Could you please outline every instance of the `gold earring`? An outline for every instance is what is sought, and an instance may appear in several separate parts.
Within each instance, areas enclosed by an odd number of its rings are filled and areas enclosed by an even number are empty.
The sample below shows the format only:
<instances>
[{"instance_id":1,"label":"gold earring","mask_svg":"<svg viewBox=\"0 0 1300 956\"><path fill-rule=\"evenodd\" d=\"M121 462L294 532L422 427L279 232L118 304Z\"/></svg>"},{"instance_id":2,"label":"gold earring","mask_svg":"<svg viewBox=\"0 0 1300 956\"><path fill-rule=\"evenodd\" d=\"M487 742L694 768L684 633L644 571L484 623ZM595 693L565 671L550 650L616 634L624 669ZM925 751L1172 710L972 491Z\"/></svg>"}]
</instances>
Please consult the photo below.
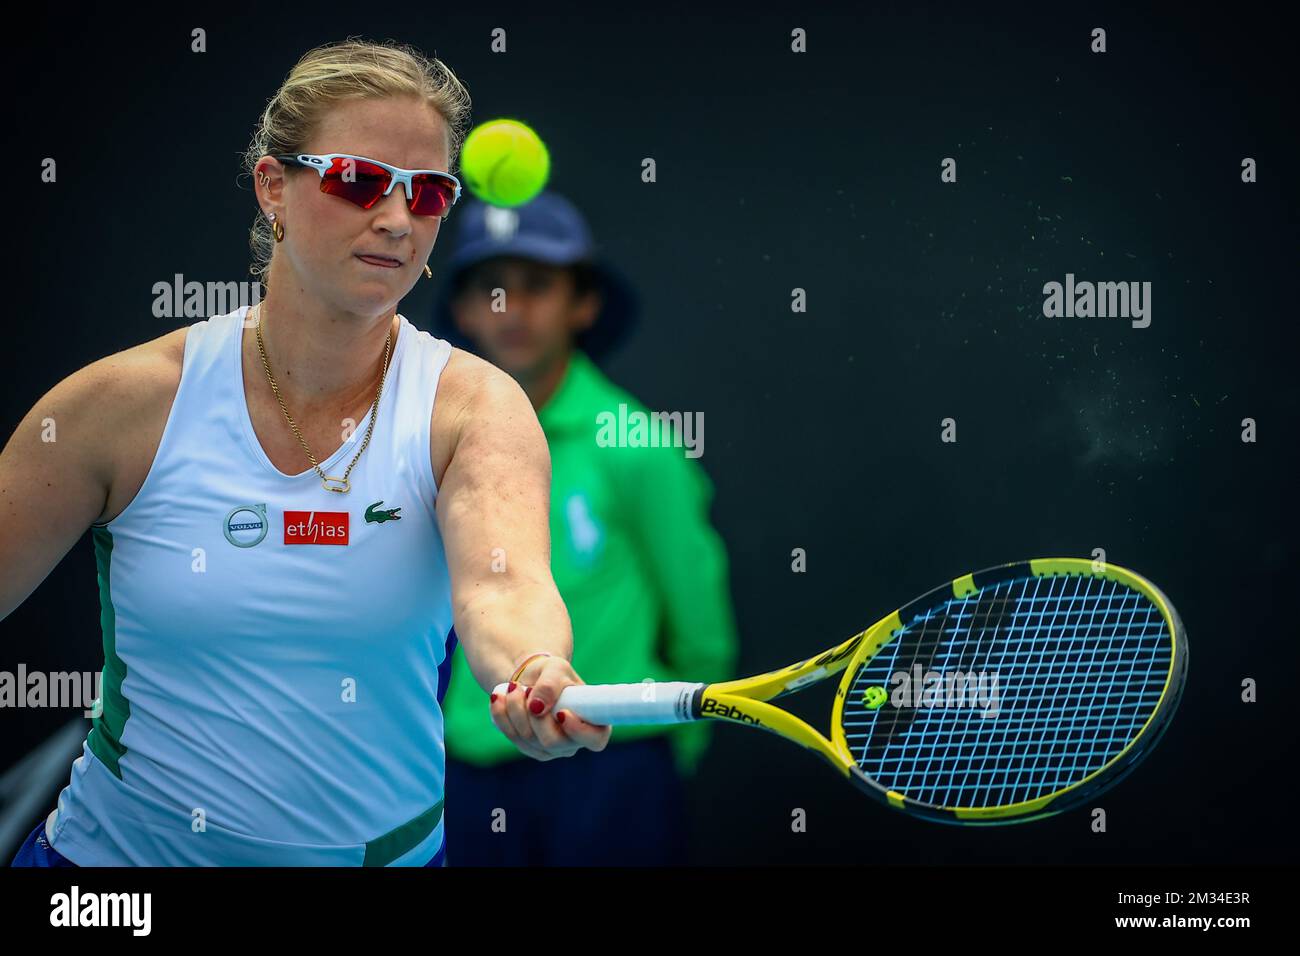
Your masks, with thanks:
<instances>
[{"instance_id":1,"label":"gold earring","mask_svg":"<svg viewBox=\"0 0 1300 956\"><path fill-rule=\"evenodd\" d=\"M261 185L265 186L269 185L269 177L265 173L259 172L259 180Z\"/></svg>"},{"instance_id":2,"label":"gold earring","mask_svg":"<svg viewBox=\"0 0 1300 956\"><path fill-rule=\"evenodd\" d=\"M274 212L269 215L269 220L271 224L271 228L276 242L282 241L284 234L284 229L283 224L277 222L277 217Z\"/></svg>"},{"instance_id":3,"label":"gold earring","mask_svg":"<svg viewBox=\"0 0 1300 956\"><path fill-rule=\"evenodd\" d=\"M424 266L424 271L426 278L433 279L433 274L427 262Z\"/></svg>"}]
</instances>

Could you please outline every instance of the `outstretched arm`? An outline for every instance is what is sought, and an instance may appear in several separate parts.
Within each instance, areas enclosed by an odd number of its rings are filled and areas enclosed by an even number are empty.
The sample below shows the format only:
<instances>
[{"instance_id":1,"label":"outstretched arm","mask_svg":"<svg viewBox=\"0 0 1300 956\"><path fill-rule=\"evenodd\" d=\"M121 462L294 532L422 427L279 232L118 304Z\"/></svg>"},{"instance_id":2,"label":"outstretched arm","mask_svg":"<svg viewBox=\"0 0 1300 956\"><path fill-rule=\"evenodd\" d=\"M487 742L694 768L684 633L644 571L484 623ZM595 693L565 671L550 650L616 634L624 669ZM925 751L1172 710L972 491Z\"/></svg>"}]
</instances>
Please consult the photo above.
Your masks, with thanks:
<instances>
[{"instance_id":1,"label":"outstretched arm","mask_svg":"<svg viewBox=\"0 0 1300 956\"><path fill-rule=\"evenodd\" d=\"M493 722L526 754L542 760L574 754L579 748L604 749L610 728L589 724L569 712L551 713L563 687L583 683L568 662L572 652L571 623L550 571L549 500L551 474L549 452L535 413L523 390L506 373L466 355L456 373L456 410L450 422L454 445L439 488L436 507L450 573L455 627L473 675L486 691L509 679L530 655L545 653L530 660L510 692L491 700Z\"/></svg>"}]
</instances>

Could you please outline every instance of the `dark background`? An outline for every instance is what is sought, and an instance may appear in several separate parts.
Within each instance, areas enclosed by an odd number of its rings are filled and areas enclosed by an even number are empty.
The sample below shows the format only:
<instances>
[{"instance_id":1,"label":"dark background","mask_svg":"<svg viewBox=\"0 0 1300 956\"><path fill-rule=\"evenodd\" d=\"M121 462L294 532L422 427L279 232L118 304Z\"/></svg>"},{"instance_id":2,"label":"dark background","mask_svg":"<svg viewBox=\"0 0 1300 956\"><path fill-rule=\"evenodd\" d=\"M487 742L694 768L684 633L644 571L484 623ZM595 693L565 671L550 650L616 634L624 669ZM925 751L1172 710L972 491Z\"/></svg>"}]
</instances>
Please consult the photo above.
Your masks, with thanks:
<instances>
[{"instance_id":1,"label":"dark background","mask_svg":"<svg viewBox=\"0 0 1300 956\"><path fill-rule=\"evenodd\" d=\"M87 362L194 321L152 318L153 282L247 280L247 231L257 207L238 163L264 102L307 48L351 35L408 42L450 64L472 92L475 123L506 114L531 122L551 148L554 186L583 208L604 251L634 279L643 297L643 323L606 368L651 408L705 412L705 467L716 484L715 520L729 545L745 673L782 665L842 640L922 591L964 572L1027 556L1105 554L1155 580L1178 607L1190 633L1191 668L1181 709L1159 750L1106 800L1111 832L1091 834L1085 810L1023 827L967 830L919 822L869 803L812 756L767 736L720 727L694 790L694 862L1272 862L1295 858L1295 829L1282 810L1292 789L1295 729L1287 714L1296 672L1294 501L1296 185L1291 36L1269 13L1092 5L1057 11L900 5L561 7L493 2L466 6L306 4L72 11L52 4L9 52L16 208L0 422L6 435L46 389ZM98 670L102 663L92 549L84 539L0 630L0 669ZM1152 282L1153 322L1141 331L1124 319L1043 319L1041 286L1070 272L1079 280ZM68 712L1 712L0 770L70 719ZM427 329L435 282L421 281L400 310ZM825 728L830 688L802 711ZM37 182L42 158L58 159L58 185ZM1107 29L1109 53L1090 54L1090 30ZM191 28L208 30L208 53L189 53ZM957 419L958 444L939 442L940 419ZM808 54L790 53L791 28L808 30ZM490 53L491 28L507 29L508 54ZM942 158L957 158L959 183L940 183ZM1244 677L1259 680L1259 703L1239 702ZM790 833L791 808L808 810L808 833ZM1259 183L1240 182L1240 161L1258 160ZM1242 418L1258 420L1258 443L1240 442ZM792 288L807 289L808 313L790 312ZM790 572L794 547L808 549L808 573ZM640 161L655 157L659 182L641 183Z\"/></svg>"}]
</instances>

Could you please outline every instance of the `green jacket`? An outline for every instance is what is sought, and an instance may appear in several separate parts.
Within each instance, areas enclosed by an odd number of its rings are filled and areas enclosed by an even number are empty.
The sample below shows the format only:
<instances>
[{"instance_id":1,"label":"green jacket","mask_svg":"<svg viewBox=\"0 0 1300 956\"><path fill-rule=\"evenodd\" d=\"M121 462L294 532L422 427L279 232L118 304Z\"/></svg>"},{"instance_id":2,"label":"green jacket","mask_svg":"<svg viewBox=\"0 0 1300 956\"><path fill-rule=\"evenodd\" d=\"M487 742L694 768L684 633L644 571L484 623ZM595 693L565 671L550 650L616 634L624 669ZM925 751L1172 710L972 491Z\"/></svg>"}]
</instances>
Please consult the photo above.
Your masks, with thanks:
<instances>
[{"instance_id":1,"label":"green jacket","mask_svg":"<svg viewBox=\"0 0 1300 956\"><path fill-rule=\"evenodd\" d=\"M553 459L550 522L553 576L573 622L574 668L586 683L635 683L646 679L714 682L732 677L738 644L728 590L726 551L707 516L714 489L704 470L679 447L603 447L597 441L599 412L619 414L618 405L645 412L644 406L608 380L584 353L575 349L559 387L538 413ZM487 696L471 673L461 648L457 647L443 705L448 756L482 766L524 757L491 721ZM671 735L678 767L684 773L692 773L709 739L707 722L683 725L615 728L612 740L627 740L665 732Z\"/></svg>"}]
</instances>

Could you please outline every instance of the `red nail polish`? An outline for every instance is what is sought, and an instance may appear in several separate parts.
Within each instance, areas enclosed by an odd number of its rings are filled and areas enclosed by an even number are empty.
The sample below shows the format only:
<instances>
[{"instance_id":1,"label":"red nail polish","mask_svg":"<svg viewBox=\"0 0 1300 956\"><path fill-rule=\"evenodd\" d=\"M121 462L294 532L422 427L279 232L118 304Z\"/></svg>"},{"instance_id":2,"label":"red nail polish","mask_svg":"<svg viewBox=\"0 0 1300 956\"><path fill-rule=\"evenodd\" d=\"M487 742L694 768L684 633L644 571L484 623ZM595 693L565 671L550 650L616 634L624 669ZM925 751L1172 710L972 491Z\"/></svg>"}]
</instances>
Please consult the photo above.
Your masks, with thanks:
<instances>
[{"instance_id":1,"label":"red nail polish","mask_svg":"<svg viewBox=\"0 0 1300 956\"><path fill-rule=\"evenodd\" d=\"M490 696L490 702L494 704L496 700L498 695L496 693L492 693Z\"/></svg>"},{"instance_id":2,"label":"red nail polish","mask_svg":"<svg viewBox=\"0 0 1300 956\"><path fill-rule=\"evenodd\" d=\"M531 712L535 715L540 714L544 708L544 704L539 698L539 700L531 702L529 706Z\"/></svg>"},{"instance_id":3,"label":"red nail polish","mask_svg":"<svg viewBox=\"0 0 1300 956\"><path fill-rule=\"evenodd\" d=\"M507 693L512 692L517 688L517 684L513 681L508 684Z\"/></svg>"},{"instance_id":4,"label":"red nail polish","mask_svg":"<svg viewBox=\"0 0 1300 956\"><path fill-rule=\"evenodd\" d=\"M525 698L526 700L531 692L531 687L527 687L525 693Z\"/></svg>"},{"instance_id":5,"label":"red nail polish","mask_svg":"<svg viewBox=\"0 0 1300 956\"><path fill-rule=\"evenodd\" d=\"M565 720L565 711L558 711L555 716L558 723L563 724Z\"/></svg>"}]
</instances>

